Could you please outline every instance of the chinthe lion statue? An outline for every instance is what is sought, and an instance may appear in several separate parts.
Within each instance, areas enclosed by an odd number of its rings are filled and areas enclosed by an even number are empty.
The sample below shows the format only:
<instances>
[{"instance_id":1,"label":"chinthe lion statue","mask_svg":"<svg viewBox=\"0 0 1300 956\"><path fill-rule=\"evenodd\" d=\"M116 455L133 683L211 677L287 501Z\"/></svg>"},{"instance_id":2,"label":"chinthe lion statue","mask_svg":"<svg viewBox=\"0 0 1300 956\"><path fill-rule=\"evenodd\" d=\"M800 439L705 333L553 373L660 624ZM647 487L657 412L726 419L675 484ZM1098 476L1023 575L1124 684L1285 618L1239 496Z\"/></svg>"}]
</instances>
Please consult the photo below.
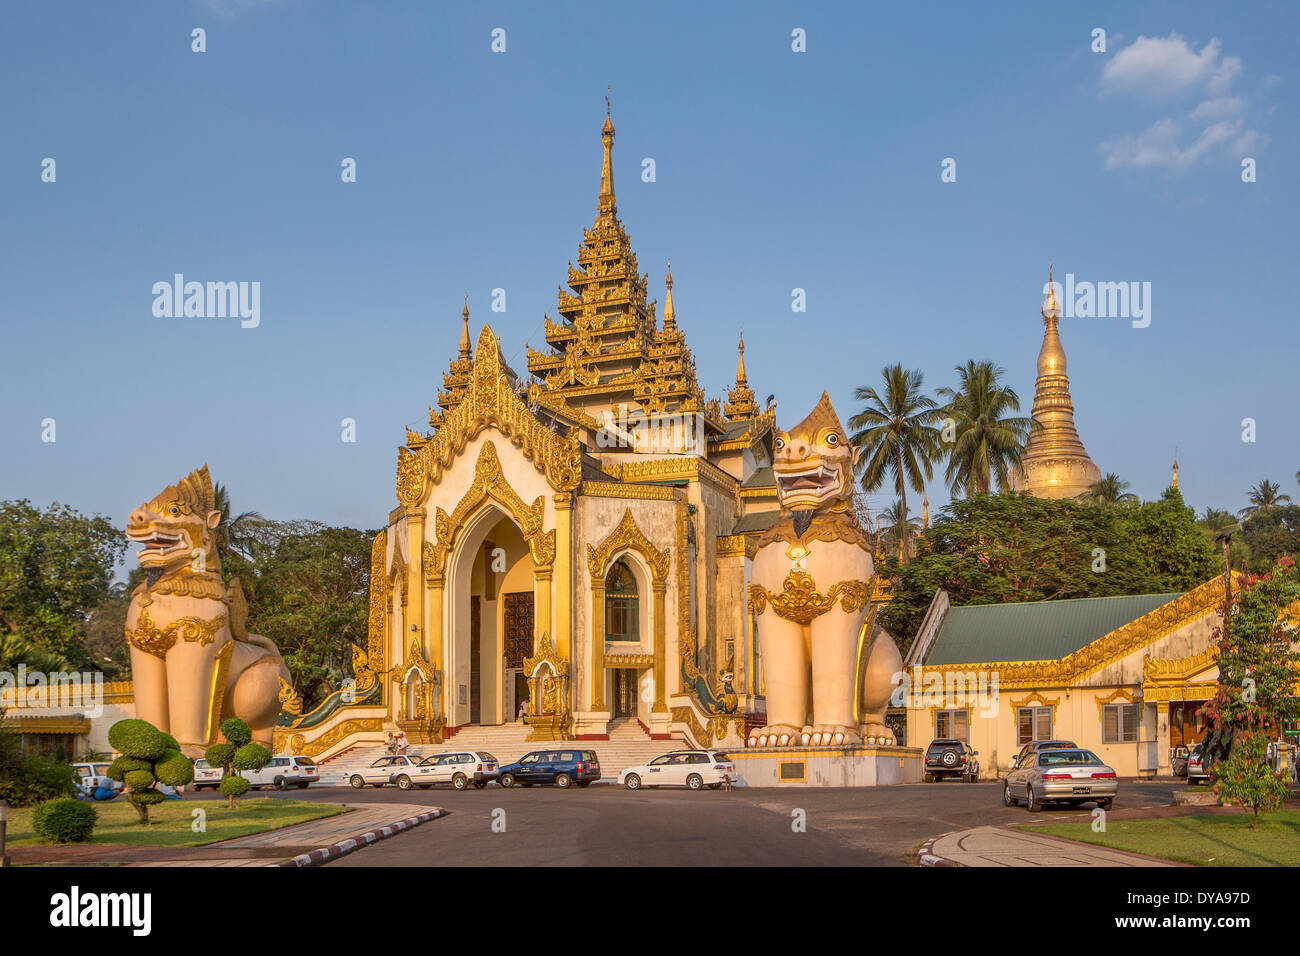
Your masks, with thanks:
<instances>
[{"instance_id":1,"label":"chinthe lion statue","mask_svg":"<svg viewBox=\"0 0 1300 956\"><path fill-rule=\"evenodd\" d=\"M852 446L825 392L812 412L799 424L775 437L774 469L781 512L777 523L760 538L753 562L749 598L764 667L768 724L749 735L749 747L821 745L895 744L894 734L885 726L885 713L902 660L895 643L882 631L873 631L875 613L869 613L874 570L869 541L852 508L853 466L861 450Z\"/></svg>"},{"instance_id":2,"label":"chinthe lion statue","mask_svg":"<svg viewBox=\"0 0 1300 956\"><path fill-rule=\"evenodd\" d=\"M173 735L190 752L216 742L221 720L234 716L248 722L255 740L269 747L281 708L281 679L288 686L292 679L277 648L269 639L246 632L247 605L238 579L228 586L223 580L213 533L221 520L206 464L131 512L126 536L142 547L137 557L147 576L133 592L126 619L125 635L130 648L136 716Z\"/></svg>"}]
</instances>

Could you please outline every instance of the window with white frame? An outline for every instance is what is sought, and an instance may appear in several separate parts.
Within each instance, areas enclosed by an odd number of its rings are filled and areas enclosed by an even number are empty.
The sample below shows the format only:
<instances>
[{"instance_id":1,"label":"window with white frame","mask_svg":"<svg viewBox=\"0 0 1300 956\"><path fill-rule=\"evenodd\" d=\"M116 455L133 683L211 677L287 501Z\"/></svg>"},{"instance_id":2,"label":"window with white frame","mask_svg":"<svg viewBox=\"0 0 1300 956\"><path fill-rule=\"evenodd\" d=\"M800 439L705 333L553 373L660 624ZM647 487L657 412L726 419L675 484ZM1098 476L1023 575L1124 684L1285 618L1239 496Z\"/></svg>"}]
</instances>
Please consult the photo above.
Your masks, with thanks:
<instances>
[{"instance_id":1,"label":"window with white frame","mask_svg":"<svg viewBox=\"0 0 1300 956\"><path fill-rule=\"evenodd\" d=\"M969 745L969 712L966 708L935 711L935 722L934 733L935 739L959 739Z\"/></svg>"},{"instance_id":2,"label":"window with white frame","mask_svg":"<svg viewBox=\"0 0 1300 956\"><path fill-rule=\"evenodd\" d=\"M1052 707L1022 707L1017 709L1018 744L1022 745L1032 742L1052 739Z\"/></svg>"},{"instance_id":3,"label":"window with white frame","mask_svg":"<svg viewBox=\"0 0 1300 956\"><path fill-rule=\"evenodd\" d=\"M1103 743L1110 744L1138 742L1138 718L1137 705L1133 703L1103 705L1102 711L1103 733Z\"/></svg>"}]
</instances>

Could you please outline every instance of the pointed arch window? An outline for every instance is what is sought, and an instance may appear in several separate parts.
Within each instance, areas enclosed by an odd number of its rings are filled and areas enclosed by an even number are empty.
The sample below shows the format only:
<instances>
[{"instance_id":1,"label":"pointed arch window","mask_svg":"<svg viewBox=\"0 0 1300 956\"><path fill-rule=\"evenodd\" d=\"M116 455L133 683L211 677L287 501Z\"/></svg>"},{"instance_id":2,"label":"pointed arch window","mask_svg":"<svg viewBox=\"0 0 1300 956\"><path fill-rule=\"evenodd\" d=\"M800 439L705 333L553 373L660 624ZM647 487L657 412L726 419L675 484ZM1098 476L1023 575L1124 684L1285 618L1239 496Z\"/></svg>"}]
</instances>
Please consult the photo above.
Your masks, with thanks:
<instances>
[{"instance_id":1,"label":"pointed arch window","mask_svg":"<svg viewBox=\"0 0 1300 956\"><path fill-rule=\"evenodd\" d=\"M636 579L625 561L621 559L613 564L605 578L605 633L607 641L639 641L638 621L639 623L638 592Z\"/></svg>"}]
</instances>

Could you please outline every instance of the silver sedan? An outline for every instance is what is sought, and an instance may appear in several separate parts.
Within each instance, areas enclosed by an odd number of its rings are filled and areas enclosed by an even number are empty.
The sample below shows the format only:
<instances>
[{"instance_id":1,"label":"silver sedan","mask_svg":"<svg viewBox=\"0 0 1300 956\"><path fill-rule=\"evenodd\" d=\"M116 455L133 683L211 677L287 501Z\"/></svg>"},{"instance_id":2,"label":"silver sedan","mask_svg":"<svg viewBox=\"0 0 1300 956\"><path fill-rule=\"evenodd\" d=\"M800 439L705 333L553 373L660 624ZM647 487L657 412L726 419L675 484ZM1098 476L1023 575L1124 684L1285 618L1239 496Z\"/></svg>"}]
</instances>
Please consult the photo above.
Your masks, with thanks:
<instances>
[{"instance_id":1,"label":"silver sedan","mask_svg":"<svg viewBox=\"0 0 1300 956\"><path fill-rule=\"evenodd\" d=\"M1031 812L1039 812L1045 802L1076 803L1095 802L1103 809L1110 809L1118 789L1117 774L1092 752L1084 749L1051 749L1028 754L1013 768L1004 781L1003 802L1005 806L1017 806L1023 801Z\"/></svg>"}]
</instances>

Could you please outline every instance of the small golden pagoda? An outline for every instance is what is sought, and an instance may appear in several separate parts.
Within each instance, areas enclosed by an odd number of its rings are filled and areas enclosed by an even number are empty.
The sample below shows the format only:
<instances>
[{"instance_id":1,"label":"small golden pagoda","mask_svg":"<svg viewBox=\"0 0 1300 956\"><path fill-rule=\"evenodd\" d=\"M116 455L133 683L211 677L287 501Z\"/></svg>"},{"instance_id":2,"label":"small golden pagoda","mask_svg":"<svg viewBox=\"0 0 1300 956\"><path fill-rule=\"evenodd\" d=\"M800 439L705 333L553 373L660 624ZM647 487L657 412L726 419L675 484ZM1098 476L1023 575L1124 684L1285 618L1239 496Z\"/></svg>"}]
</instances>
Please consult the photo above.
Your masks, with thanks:
<instances>
[{"instance_id":1,"label":"small golden pagoda","mask_svg":"<svg viewBox=\"0 0 1300 956\"><path fill-rule=\"evenodd\" d=\"M1067 363L1058 328L1060 314L1050 267L1048 291L1041 310L1044 323L1044 336L1037 363L1037 379L1031 417L1043 427L1034 431L1027 442L1021 463L1024 474L1010 473L1011 488L1046 498L1069 498L1084 494L1101 477L1100 472L1087 453L1076 429L1067 373Z\"/></svg>"},{"instance_id":2,"label":"small golden pagoda","mask_svg":"<svg viewBox=\"0 0 1300 956\"><path fill-rule=\"evenodd\" d=\"M761 412L756 403L753 390L749 388L744 362L744 342L742 333L739 340L738 350L739 354L735 386L727 389L727 400L724 410L724 415L728 423L744 419L754 419L760 416Z\"/></svg>"}]
</instances>

